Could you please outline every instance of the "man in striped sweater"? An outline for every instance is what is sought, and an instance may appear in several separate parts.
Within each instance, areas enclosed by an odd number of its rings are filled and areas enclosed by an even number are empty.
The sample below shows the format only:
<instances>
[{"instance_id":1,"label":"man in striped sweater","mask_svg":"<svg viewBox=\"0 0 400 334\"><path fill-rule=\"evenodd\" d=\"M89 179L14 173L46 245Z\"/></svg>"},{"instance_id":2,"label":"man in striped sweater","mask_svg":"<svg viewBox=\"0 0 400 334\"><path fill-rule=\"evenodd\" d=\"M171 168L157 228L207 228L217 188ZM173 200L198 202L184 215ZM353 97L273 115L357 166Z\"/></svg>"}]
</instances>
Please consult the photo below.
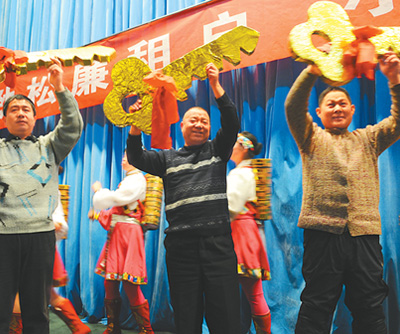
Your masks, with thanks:
<instances>
[{"instance_id":1,"label":"man in striped sweater","mask_svg":"<svg viewBox=\"0 0 400 334\"><path fill-rule=\"evenodd\" d=\"M144 171L163 178L165 195L165 209L169 227L164 231L167 235L165 239L166 257L172 304L174 311L177 333L201 334L204 310L207 323L211 333L222 334L240 333L239 294L237 271L237 263L232 241L226 191L226 167L236 140L239 127L239 122L235 106L226 94L219 82L219 72L214 64L207 64L206 69L209 81L221 113L221 127L213 140L209 141L210 121L208 113L202 108L196 107L189 109L184 116L180 126L186 145L178 150L147 151L142 149L141 131L132 125L127 142L127 154L129 163Z\"/></svg>"}]
</instances>

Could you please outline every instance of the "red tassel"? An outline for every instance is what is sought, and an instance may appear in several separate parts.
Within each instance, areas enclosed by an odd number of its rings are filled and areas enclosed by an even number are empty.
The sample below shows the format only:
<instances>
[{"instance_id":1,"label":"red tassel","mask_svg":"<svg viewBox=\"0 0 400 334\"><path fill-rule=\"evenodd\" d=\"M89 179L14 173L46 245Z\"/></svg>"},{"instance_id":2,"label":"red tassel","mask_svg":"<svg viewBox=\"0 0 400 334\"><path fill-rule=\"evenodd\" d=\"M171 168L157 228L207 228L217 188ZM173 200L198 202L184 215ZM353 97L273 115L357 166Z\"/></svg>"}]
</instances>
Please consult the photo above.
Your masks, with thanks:
<instances>
[{"instance_id":1,"label":"red tassel","mask_svg":"<svg viewBox=\"0 0 400 334\"><path fill-rule=\"evenodd\" d=\"M157 88L153 96L152 124L151 147L159 149L170 149L172 146L172 141L170 137L170 125L179 121L178 107L175 95L177 92L177 88L173 78L165 75L160 71L154 71L143 79L144 81L152 86Z\"/></svg>"}]
</instances>

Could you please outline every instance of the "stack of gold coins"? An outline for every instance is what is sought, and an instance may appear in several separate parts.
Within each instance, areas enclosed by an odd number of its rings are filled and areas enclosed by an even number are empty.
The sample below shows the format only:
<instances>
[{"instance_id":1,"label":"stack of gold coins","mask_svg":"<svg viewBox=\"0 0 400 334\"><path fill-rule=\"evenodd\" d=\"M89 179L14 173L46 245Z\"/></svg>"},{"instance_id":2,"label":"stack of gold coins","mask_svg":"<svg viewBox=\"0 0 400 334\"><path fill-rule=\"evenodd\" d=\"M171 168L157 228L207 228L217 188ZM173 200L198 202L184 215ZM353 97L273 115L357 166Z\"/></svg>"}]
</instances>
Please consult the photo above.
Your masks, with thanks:
<instances>
[{"instance_id":1,"label":"stack of gold coins","mask_svg":"<svg viewBox=\"0 0 400 334\"><path fill-rule=\"evenodd\" d=\"M147 229L153 230L159 227L161 212L162 203L163 187L163 182L161 178L150 174L145 175L147 181L146 196L144 203L144 213L142 219L142 223L146 225Z\"/></svg>"},{"instance_id":2,"label":"stack of gold coins","mask_svg":"<svg viewBox=\"0 0 400 334\"><path fill-rule=\"evenodd\" d=\"M256 207L257 210L256 219L261 220L268 220L272 219L271 202L271 184L272 164L271 159L261 158L263 159L252 159L252 166L256 181L256 194L257 198Z\"/></svg>"},{"instance_id":3,"label":"stack of gold coins","mask_svg":"<svg viewBox=\"0 0 400 334\"><path fill-rule=\"evenodd\" d=\"M69 204L69 190L70 186L69 185L65 185L59 184L59 188L61 203L63 207L64 214L66 222L68 222Z\"/></svg>"}]
</instances>

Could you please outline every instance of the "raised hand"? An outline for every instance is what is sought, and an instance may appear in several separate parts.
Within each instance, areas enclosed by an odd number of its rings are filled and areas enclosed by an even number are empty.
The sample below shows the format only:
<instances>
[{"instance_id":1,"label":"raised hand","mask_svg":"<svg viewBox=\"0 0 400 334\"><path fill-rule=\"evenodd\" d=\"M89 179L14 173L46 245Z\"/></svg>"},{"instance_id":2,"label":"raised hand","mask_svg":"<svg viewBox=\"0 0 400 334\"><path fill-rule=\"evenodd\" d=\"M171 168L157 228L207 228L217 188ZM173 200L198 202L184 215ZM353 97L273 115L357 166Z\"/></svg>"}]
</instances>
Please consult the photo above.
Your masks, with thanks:
<instances>
[{"instance_id":1,"label":"raised hand","mask_svg":"<svg viewBox=\"0 0 400 334\"><path fill-rule=\"evenodd\" d=\"M222 96L225 92L219 82L219 71L217 67L212 63L210 63L206 65L206 70L210 85L213 91L216 98L218 98Z\"/></svg>"},{"instance_id":2,"label":"raised hand","mask_svg":"<svg viewBox=\"0 0 400 334\"><path fill-rule=\"evenodd\" d=\"M129 107L129 113L133 113L139 111L142 107L142 102L139 98L136 102ZM139 135L141 134L141 130L134 125L131 125L131 127L129 133L129 134L134 135Z\"/></svg>"},{"instance_id":3,"label":"raised hand","mask_svg":"<svg viewBox=\"0 0 400 334\"><path fill-rule=\"evenodd\" d=\"M63 84L63 74L64 72L62 68L61 61L56 58L51 58L51 59L53 63L48 67L48 71L50 74L49 83L54 87L55 91L60 92L64 90L65 88Z\"/></svg>"},{"instance_id":4,"label":"raised hand","mask_svg":"<svg viewBox=\"0 0 400 334\"><path fill-rule=\"evenodd\" d=\"M393 85L400 83L400 60L395 52L391 51L384 54L384 55L379 58L379 63L381 72L388 78L389 82Z\"/></svg>"}]
</instances>

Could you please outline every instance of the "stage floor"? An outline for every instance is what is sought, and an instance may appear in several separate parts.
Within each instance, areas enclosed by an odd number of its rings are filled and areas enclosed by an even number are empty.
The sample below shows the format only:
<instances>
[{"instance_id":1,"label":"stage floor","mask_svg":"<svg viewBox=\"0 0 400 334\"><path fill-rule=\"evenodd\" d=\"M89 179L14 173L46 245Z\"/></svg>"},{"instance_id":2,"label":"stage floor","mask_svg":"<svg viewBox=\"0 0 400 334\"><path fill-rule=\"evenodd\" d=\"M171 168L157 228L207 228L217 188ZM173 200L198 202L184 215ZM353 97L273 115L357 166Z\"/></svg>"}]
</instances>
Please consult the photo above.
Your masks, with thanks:
<instances>
[{"instance_id":1,"label":"stage floor","mask_svg":"<svg viewBox=\"0 0 400 334\"><path fill-rule=\"evenodd\" d=\"M52 312L50 310L50 334L71 334L71 332L65 323L56 315ZM106 326L100 323L96 324L87 324L91 329L93 334L101 334L105 331L106 327ZM139 332L136 330L129 330L123 329L122 332L124 334L136 334ZM154 333L161 334L172 334L174 333L166 332L156 332Z\"/></svg>"}]
</instances>

